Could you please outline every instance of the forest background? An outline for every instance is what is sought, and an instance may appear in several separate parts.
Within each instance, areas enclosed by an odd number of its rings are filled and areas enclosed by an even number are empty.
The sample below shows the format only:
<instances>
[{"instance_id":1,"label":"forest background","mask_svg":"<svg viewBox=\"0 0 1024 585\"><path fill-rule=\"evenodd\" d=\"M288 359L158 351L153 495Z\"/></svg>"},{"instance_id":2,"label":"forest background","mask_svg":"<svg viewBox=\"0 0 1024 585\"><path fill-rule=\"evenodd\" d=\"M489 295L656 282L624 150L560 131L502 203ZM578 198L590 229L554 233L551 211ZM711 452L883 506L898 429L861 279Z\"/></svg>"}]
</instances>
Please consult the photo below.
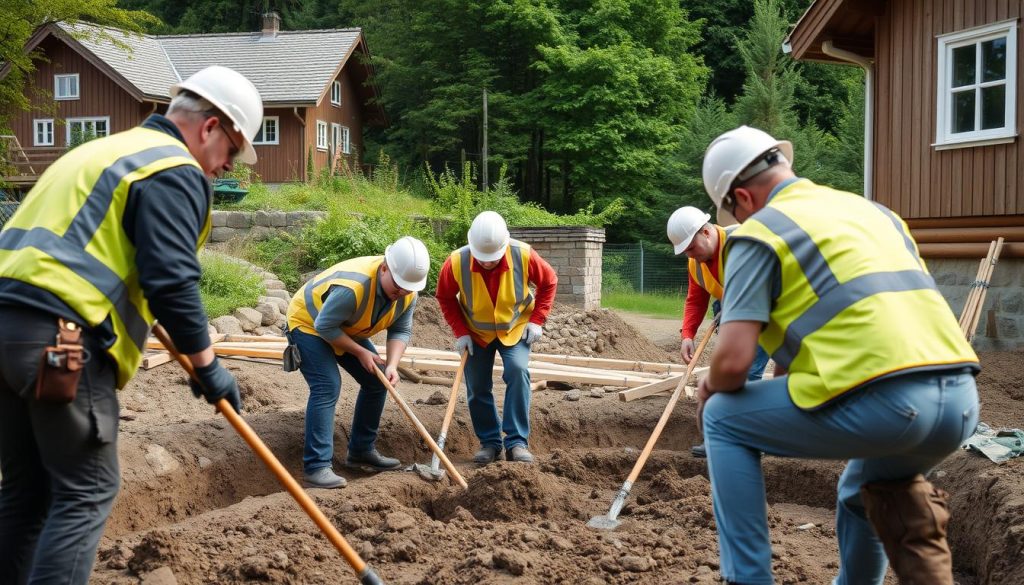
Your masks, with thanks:
<instances>
[{"instance_id":1,"label":"forest background","mask_svg":"<svg viewBox=\"0 0 1024 585\"><path fill-rule=\"evenodd\" d=\"M14 63L13 73L0 83L0 128L4 114L24 105L19 64L28 69L20 50L35 27L51 20L84 20L155 34L259 31L263 12L274 10L282 16L282 30L361 27L367 40L389 127L367 132L366 162L377 160L381 150L397 164L403 184L429 190L428 170L439 174L469 160L478 182L482 143L482 92L488 95L488 176L504 182L521 199L557 213L598 212L619 198L626 210L607 228L609 241L664 243L664 221L680 205L712 207L703 190L700 169L704 149L714 136L741 123L753 125L795 143L797 174L843 189L861 193L863 166L863 75L859 68L795 62L781 50L784 38L811 0L376 0L32 0L0 0L11 24L0 40L0 59Z\"/></svg>"}]
</instances>

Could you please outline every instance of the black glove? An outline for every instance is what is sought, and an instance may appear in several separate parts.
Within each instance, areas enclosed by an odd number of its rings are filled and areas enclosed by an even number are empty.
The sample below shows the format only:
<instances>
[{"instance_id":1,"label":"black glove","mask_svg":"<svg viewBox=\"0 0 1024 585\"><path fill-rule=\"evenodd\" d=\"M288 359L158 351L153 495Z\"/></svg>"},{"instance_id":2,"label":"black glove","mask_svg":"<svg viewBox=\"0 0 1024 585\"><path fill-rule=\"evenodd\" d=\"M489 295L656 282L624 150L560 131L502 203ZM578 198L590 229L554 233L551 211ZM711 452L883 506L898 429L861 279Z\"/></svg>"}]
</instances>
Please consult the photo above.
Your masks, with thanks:
<instances>
[{"instance_id":1,"label":"black glove","mask_svg":"<svg viewBox=\"0 0 1024 585\"><path fill-rule=\"evenodd\" d=\"M199 384L194 380L190 380L192 392L197 398L203 396L211 405L223 398L229 402L236 412L240 413L242 409L242 402L237 382L232 374L221 366L218 359L214 358L213 362L205 366L194 368Z\"/></svg>"}]
</instances>

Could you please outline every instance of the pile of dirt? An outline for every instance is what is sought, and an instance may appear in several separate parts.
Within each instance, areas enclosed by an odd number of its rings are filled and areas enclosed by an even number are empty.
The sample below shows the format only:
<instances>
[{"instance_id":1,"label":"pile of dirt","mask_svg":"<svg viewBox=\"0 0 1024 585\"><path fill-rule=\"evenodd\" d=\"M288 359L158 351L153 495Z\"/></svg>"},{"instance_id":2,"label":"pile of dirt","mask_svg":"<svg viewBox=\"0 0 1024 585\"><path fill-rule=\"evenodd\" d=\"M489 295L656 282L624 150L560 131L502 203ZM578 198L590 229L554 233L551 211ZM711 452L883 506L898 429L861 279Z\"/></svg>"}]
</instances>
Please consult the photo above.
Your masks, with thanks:
<instances>
[{"instance_id":1,"label":"pile of dirt","mask_svg":"<svg viewBox=\"0 0 1024 585\"><path fill-rule=\"evenodd\" d=\"M438 519L448 520L467 511L476 520L522 521L531 516L549 520L580 519L587 516L579 506L578 487L566 480L543 472L535 466L509 462L500 462L486 467L473 475L468 481L469 490L454 488L433 502L433 512Z\"/></svg>"}]
</instances>

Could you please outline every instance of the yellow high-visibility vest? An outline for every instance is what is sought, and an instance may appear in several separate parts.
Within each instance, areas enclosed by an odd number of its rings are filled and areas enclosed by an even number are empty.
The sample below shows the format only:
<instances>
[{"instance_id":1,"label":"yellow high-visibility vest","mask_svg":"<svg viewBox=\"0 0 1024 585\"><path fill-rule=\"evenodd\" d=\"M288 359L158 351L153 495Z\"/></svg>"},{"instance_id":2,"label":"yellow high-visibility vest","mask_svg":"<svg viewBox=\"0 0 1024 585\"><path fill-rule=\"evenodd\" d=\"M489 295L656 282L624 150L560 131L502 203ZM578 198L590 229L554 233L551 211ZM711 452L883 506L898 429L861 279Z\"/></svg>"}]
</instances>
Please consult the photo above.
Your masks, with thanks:
<instances>
[{"instance_id":1,"label":"yellow high-visibility vest","mask_svg":"<svg viewBox=\"0 0 1024 585\"><path fill-rule=\"evenodd\" d=\"M690 258L688 262L688 269L690 280L708 292L713 298L721 300L725 291L720 280L724 280L724 252L726 240L729 234L739 227L736 223L724 228L717 225L712 226L718 231L718 248L717 252L719 273L718 278L713 274L710 267L707 263Z\"/></svg>"},{"instance_id":2,"label":"yellow high-visibility vest","mask_svg":"<svg viewBox=\"0 0 1024 585\"><path fill-rule=\"evenodd\" d=\"M799 180L778 191L765 208L757 212L728 237L725 260L734 242L744 239L766 243L780 260L782 290L771 311L770 321L760 335L759 344L789 372L788 391L796 406L812 410L881 377L898 372L976 365L978 360L959 327L950 307L937 289L903 220L886 208L861 197L814 184L808 180Z\"/></svg>"},{"instance_id":3,"label":"yellow high-visibility vest","mask_svg":"<svg viewBox=\"0 0 1024 585\"><path fill-rule=\"evenodd\" d=\"M471 269L475 262L467 245L451 253L450 260L454 278L459 288L458 296L465 321L476 338L487 345L497 338L504 346L511 346L518 343L534 309L534 297L529 286L529 263L531 251L530 245L511 239L505 253L505 260L509 269L501 274L496 302L492 302L485 282L480 274Z\"/></svg>"},{"instance_id":4,"label":"yellow high-visibility vest","mask_svg":"<svg viewBox=\"0 0 1024 585\"><path fill-rule=\"evenodd\" d=\"M47 169L0 233L0 277L15 279L48 291L58 297L82 318L85 326L96 327L110 317L115 340L107 352L117 365L117 388L124 388L141 363L144 345L155 320L140 286L134 246L126 236L122 225L128 193L132 184L169 168L186 165L200 168L184 143L167 133L142 127L132 129L83 144L71 150ZM209 233L211 225L209 207L196 248L200 249Z\"/></svg>"},{"instance_id":5,"label":"yellow high-visibility vest","mask_svg":"<svg viewBox=\"0 0 1024 585\"><path fill-rule=\"evenodd\" d=\"M373 321L379 269L384 260L383 256L356 257L343 261L318 274L295 293L289 305L287 317L289 330L297 328L305 333L318 336L314 323L333 287L340 286L352 290L356 299L356 310L340 327L345 334L354 338L369 338L392 325L409 307L417 297L416 292L402 296L385 311L377 321ZM336 355L342 355L346 352L335 349Z\"/></svg>"}]
</instances>

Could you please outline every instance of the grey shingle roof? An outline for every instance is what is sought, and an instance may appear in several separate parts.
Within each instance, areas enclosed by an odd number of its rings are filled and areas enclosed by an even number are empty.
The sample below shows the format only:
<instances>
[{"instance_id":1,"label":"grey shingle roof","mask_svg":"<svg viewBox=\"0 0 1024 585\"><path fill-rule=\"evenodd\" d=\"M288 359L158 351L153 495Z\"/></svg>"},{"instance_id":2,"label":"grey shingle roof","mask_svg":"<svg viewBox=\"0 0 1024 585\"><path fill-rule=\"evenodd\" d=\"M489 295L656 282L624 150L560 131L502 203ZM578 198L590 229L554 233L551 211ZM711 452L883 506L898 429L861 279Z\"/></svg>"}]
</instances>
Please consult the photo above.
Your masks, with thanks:
<instances>
[{"instance_id":1,"label":"grey shingle roof","mask_svg":"<svg viewBox=\"0 0 1024 585\"><path fill-rule=\"evenodd\" d=\"M272 38L264 38L261 33L242 33L154 36L149 35L117 37L132 47L132 55L109 41L90 38L78 39L84 46L125 78L147 96L169 98L168 86L207 66L216 64L232 68L246 76L256 85L265 103L314 104L342 62L354 48L360 35L360 28L306 31L282 31ZM73 27L61 24L65 30L84 29L93 25L77 25ZM117 30L114 35L124 34Z\"/></svg>"}]
</instances>

